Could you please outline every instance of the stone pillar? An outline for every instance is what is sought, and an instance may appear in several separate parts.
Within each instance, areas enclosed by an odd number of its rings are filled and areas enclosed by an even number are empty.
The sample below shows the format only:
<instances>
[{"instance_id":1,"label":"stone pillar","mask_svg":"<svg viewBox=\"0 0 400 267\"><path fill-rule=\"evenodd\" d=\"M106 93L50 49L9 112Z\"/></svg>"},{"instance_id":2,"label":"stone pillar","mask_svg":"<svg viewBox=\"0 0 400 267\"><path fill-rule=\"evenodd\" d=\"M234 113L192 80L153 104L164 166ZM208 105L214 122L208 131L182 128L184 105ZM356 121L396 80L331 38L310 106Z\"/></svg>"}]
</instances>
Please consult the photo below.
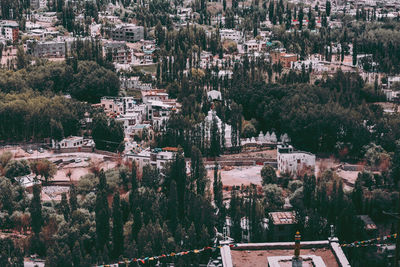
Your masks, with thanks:
<instances>
[{"instance_id":1,"label":"stone pillar","mask_svg":"<svg viewBox=\"0 0 400 267\"><path fill-rule=\"evenodd\" d=\"M300 255L300 244L301 236L299 232L297 230L295 237L295 247L294 256L292 258L292 267L302 267L302 259Z\"/></svg>"}]
</instances>

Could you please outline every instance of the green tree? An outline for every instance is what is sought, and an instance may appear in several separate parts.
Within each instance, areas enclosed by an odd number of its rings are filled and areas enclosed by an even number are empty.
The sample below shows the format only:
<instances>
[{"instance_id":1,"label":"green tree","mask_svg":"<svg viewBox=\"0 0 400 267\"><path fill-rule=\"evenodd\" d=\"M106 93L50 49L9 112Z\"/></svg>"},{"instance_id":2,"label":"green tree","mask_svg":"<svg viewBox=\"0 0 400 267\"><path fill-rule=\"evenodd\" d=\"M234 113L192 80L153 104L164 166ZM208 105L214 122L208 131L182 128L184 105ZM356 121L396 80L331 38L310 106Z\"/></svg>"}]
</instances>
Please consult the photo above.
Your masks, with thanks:
<instances>
[{"instance_id":1,"label":"green tree","mask_svg":"<svg viewBox=\"0 0 400 267\"><path fill-rule=\"evenodd\" d=\"M134 192L136 191L138 187L137 174L137 166L135 161L132 161L131 179L131 191Z\"/></svg>"},{"instance_id":2,"label":"green tree","mask_svg":"<svg viewBox=\"0 0 400 267\"><path fill-rule=\"evenodd\" d=\"M69 206L68 203L66 193L62 193L60 205L60 210L61 212L64 216L65 221L69 221L71 215L71 211Z\"/></svg>"},{"instance_id":3,"label":"green tree","mask_svg":"<svg viewBox=\"0 0 400 267\"><path fill-rule=\"evenodd\" d=\"M74 184L71 184L70 188L69 201L71 213L78 209L77 194L76 189Z\"/></svg>"},{"instance_id":4,"label":"green tree","mask_svg":"<svg viewBox=\"0 0 400 267\"><path fill-rule=\"evenodd\" d=\"M12 160L5 166L5 170L4 170L6 178L13 179L22 176L27 175L31 173L31 170L28 161L24 160L16 161L17 160Z\"/></svg>"},{"instance_id":5,"label":"green tree","mask_svg":"<svg viewBox=\"0 0 400 267\"><path fill-rule=\"evenodd\" d=\"M101 113L96 115L93 119L92 136L97 148L101 150L105 150L115 152L120 152L124 150L124 130L122 124L112 119L107 118L105 114Z\"/></svg>"},{"instance_id":6,"label":"green tree","mask_svg":"<svg viewBox=\"0 0 400 267\"><path fill-rule=\"evenodd\" d=\"M216 157L220 155L221 151L221 134L218 126L218 122L216 118L216 116L213 112L214 115L213 115L211 127L210 132L210 155L214 157Z\"/></svg>"},{"instance_id":7,"label":"green tree","mask_svg":"<svg viewBox=\"0 0 400 267\"><path fill-rule=\"evenodd\" d=\"M353 41L353 49L352 60L353 60L352 62L354 66L357 65L358 48L358 45L357 38L354 38Z\"/></svg>"},{"instance_id":8,"label":"green tree","mask_svg":"<svg viewBox=\"0 0 400 267\"><path fill-rule=\"evenodd\" d=\"M326 14L329 18L331 11L331 3L329 0L327 1L326 2Z\"/></svg>"},{"instance_id":9,"label":"green tree","mask_svg":"<svg viewBox=\"0 0 400 267\"><path fill-rule=\"evenodd\" d=\"M39 159L41 160L36 160L31 163L31 169L33 173L37 176L40 176L45 179L44 180L46 183L56 174L57 170L57 168L55 164L46 159Z\"/></svg>"},{"instance_id":10,"label":"green tree","mask_svg":"<svg viewBox=\"0 0 400 267\"><path fill-rule=\"evenodd\" d=\"M278 178L277 178L275 169L272 166L268 165L264 165L261 171L262 183L263 186L269 184L275 184L278 182Z\"/></svg>"},{"instance_id":11,"label":"green tree","mask_svg":"<svg viewBox=\"0 0 400 267\"><path fill-rule=\"evenodd\" d=\"M32 230L36 236L40 233L43 223L42 211L41 196L41 186L37 184L36 183L33 187L33 197L31 201L30 208L29 210L31 214L31 224Z\"/></svg>"},{"instance_id":12,"label":"green tree","mask_svg":"<svg viewBox=\"0 0 400 267\"><path fill-rule=\"evenodd\" d=\"M72 250L72 258L73 266L81 266L81 263L83 263L82 254L80 245L78 241L75 241L75 243Z\"/></svg>"},{"instance_id":13,"label":"green tree","mask_svg":"<svg viewBox=\"0 0 400 267\"><path fill-rule=\"evenodd\" d=\"M109 237L110 231L110 215L108 203L107 198L107 185L105 173L102 169L99 174L99 183L97 187L96 200L95 212L96 230L96 237L97 249L104 252L103 248L108 246Z\"/></svg>"},{"instance_id":14,"label":"green tree","mask_svg":"<svg viewBox=\"0 0 400 267\"><path fill-rule=\"evenodd\" d=\"M270 210L275 210L280 209L282 208L284 204L283 191L280 187L275 184L267 184L267 185L263 187L265 198L265 203L266 207Z\"/></svg>"},{"instance_id":15,"label":"green tree","mask_svg":"<svg viewBox=\"0 0 400 267\"><path fill-rule=\"evenodd\" d=\"M214 171L213 191L214 195L214 201L217 208L221 210L223 207L223 186L221 178L221 174L218 172L219 166L217 162L215 162Z\"/></svg>"},{"instance_id":16,"label":"green tree","mask_svg":"<svg viewBox=\"0 0 400 267\"><path fill-rule=\"evenodd\" d=\"M17 51L16 58L17 62L16 63L17 69L23 69L29 65L29 61L22 46L18 46Z\"/></svg>"},{"instance_id":17,"label":"green tree","mask_svg":"<svg viewBox=\"0 0 400 267\"><path fill-rule=\"evenodd\" d=\"M316 188L316 179L314 175L309 176L309 175L306 174L303 179L304 181L303 185L304 185L303 193L304 197L304 199L303 199L305 207L311 207L313 202L315 198Z\"/></svg>"},{"instance_id":18,"label":"green tree","mask_svg":"<svg viewBox=\"0 0 400 267\"><path fill-rule=\"evenodd\" d=\"M3 211L7 211L10 216L13 212L15 208L15 203L13 202L14 196L14 192L13 187L10 180L3 177L0 177L0 191L1 193L0 198L0 202L1 210Z\"/></svg>"},{"instance_id":19,"label":"green tree","mask_svg":"<svg viewBox=\"0 0 400 267\"><path fill-rule=\"evenodd\" d=\"M191 156L191 181L193 188L195 185L196 189L196 193L199 195L204 195L207 183L207 172L204 166L202 155L201 151L195 146L192 147Z\"/></svg>"},{"instance_id":20,"label":"green tree","mask_svg":"<svg viewBox=\"0 0 400 267\"><path fill-rule=\"evenodd\" d=\"M167 217L169 221L170 229L174 230L177 224L178 220L178 208L177 210L178 204L178 199L177 186L175 181L173 180L171 183L168 198Z\"/></svg>"},{"instance_id":21,"label":"green tree","mask_svg":"<svg viewBox=\"0 0 400 267\"><path fill-rule=\"evenodd\" d=\"M392 161L391 170L391 175L392 179L397 186L400 179L400 141L397 141Z\"/></svg>"},{"instance_id":22,"label":"green tree","mask_svg":"<svg viewBox=\"0 0 400 267\"><path fill-rule=\"evenodd\" d=\"M159 171L157 167L154 167L149 164L147 164L143 167L141 185L146 187L153 188L157 188L159 184Z\"/></svg>"},{"instance_id":23,"label":"green tree","mask_svg":"<svg viewBox=\"0 0 400 267\"><path fill-rule=\"evenodd\" d=\"M112 208L113 214L112 213L113 219L113 227L112 232L113 240L113 256L115 259L122 255L123 250L124 246L123 229L123 225L121 207L119 192L116 192L114 195Z\"/></svg>"},{"instance_id":24,"label":"green tree","mask_svg":"<svg viewBox=\"0 0 400 267\"><path fill-rule=\"evenodd\" d=\"M69 88L71 95L75 98L82 101L87 101L90 103L98 103L101 97L106 96L114 96L118 95L120 83L118 77L114 72L103 67L93 61L79 61L76 73L73 76L72 81Z\"/></svg>"}]
</instances>

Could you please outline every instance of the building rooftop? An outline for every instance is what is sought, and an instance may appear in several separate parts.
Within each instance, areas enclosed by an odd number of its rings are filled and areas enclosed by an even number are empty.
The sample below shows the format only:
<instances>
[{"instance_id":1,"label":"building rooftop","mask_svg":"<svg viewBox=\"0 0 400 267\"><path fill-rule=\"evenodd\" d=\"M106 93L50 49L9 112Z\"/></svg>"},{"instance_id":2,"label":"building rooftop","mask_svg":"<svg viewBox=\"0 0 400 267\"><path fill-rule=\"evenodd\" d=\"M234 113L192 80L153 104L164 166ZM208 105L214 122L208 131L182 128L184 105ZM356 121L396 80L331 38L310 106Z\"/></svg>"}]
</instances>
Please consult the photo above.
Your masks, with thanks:
<instances>
[{"instance_id":1,"label":"building rooftop","mask_svg":"<svg viewBox=\"0 0 400 267\"><path fill-rule=\"evenodd\" d=\"M293 256L293 249L278 249L274 250L253 250L249 251L245 250L231 250L232 259L234 267L245 266L259 267L263 267L270 266L268 259L270 257L289 256ZM321 257L326 266L333 267L338 267L339 265L336 260L335 255L329 249L325 248L318 248L316 249L313 248L309 249L300 249L300 255L313 255ZM285 262L284 264L280 264L279 266L292 266L291 262ZM311 262L307 265L307 261L303 262L303 266L314 266Z\"/></svg>"},{"instance_id":2,"label":"building rooftop","mask_svg":"<svg viewBox=\"0 0 400 267\"><path fill-rule=\"evenodd\" d=\"M359 215L358 218L359 218L363 221L365 229L368 230L376 230L377 228L376 224L373 221L368 215Z\"/></svg>"},{"instance_id":3,"label":"building rooftop","mask_svg":"<svg viewBox=\"0 0 400 267\"><path fill-rule=\"evenodd\" d=\"M271 219L273 224L275 225L290 224L294 224L295 222L295 213L291 211L289 212L270 212L269 215Z\"/></svg>"},{"instance_id":4,"label":"building rooftop","mask_svg":"<svg viewBox=\"0 0 400 267\"><path fill-rule=\"evenodd\" d=\"M274 243L257 243L237 244L235 247L223 246L220 251L224 267L238 267L247 266L256 267L277 266L281 267L288 266L292 266L291 258L294 254L295 242L276 242ZM336 267L340 266L347 267L351 267L339 244L337 238L332 238L331 240L311 241L307 241L301 242L300 255L304 259L303 266L321 266Z\"/></svg>"}]
</instances>

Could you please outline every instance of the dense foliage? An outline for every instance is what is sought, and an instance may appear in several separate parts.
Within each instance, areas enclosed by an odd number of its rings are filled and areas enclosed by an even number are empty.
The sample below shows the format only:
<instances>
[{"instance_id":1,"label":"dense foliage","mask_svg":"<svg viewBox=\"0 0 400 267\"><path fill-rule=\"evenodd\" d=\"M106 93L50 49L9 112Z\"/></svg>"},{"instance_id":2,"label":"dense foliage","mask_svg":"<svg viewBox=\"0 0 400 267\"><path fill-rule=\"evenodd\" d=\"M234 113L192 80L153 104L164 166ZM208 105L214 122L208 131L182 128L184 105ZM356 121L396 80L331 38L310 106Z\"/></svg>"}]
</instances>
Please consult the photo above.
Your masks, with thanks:
<instances>
[{"instance_id":1,"label":"dense foliage","mask_svg":"<svg viewBox=\"0 0 400 267\"><path fill-rule=\"evenodd\" d=\"M73 61L70 65L65 63L43 62L38 62L38 65L29 66L17 71L13 71L0 69L0 91L4 93L16 93L31 90L41 92L48 92L69 94L78 100L94 103L98 103L102 96L114 96L118 94L119 88L119 80L116 74L92 61L78 61L75 66Z\"/></svg>"}]
</instances>

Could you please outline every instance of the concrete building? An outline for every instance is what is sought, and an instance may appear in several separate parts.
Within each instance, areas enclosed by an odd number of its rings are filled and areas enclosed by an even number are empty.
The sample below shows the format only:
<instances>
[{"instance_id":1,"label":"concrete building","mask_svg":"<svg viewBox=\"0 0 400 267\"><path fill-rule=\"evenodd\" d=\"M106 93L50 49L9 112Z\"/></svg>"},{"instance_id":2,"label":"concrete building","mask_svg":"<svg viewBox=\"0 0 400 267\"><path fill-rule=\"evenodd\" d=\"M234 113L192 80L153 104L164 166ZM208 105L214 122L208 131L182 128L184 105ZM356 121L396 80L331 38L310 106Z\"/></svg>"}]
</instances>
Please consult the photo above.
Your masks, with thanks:
<instances>
[{"instance_id":1,"label":"concrete building","mask_svg":"<svg viewBox=\"0 0 400 267\"><path fill-rule=\"evenodd\" d=\"M144 27L140 26L137 26L133 24L122 24L124 25L119 25L114 29L111 32L111 38L114 40L118 41L135 42L139 41L143 39L144 39Z\"/></svg>"},{"instance_id":2,"label":"concrete building","mask_svg":"<svg viewBox=\"0 0 400 267\"><path fill-rule=\"evenodd\" d=\"M46 0L30 0L30 5L31 9L42 9L47 7L47 5L48 1Z\"/></svg>"},{"instance_id":3,"label":"concrete building","mask_svg":"<svg viewBox=\"0 0 400 267\"><path fill-rule=\"evenodd\" d=\"M39 22L52 23L56 21L57 21L57 13L55 12L41 12L39 13L31 15Z\"/></svg>"},{"instance_id":4,"label":"concrete building","mask_svg":"<svg viewBox=\"0 0 400 267\"><path fill-rule=\"evenodd\" d=\"M149 150L145 150L138 153L130 153L126 154L126 157L136 162L139 172L142 172L143 168L145 165L150 164L151 166L156 167L160 170L162 170L168 162L171 162L174 158L176 153L171 151L167 151L158 149L155 149L151 151Z\"/></svg>"},{"instance_id":5,"label":"concrete building","mask_svg":"<svg viewBox=\"0 0 400 267\"><path fill-rule=\"evenodd\" d=\"M38 42L34 41L30 41L29 43L28 41L28 53L29 53L36 57L45 58L49 57L54 58L58 58L65 57L65 45L66 45L64 41L42 41Z\"/></svg>"},{"instance_id":6,"label":"concrete building","mask_svg":"<svg viewBox=\"0 0 400 267\"><path fill-rule=\"evenodd\" d=\"M138 76L133 76L135 77L128 77L130 78L122 77L120 78L121 88L128 89L126 90L134 89L142 91L149 91L153 89L151 83L143 83L140 81Z\"/></svg>"},{"instance_id":7,"label":"concrete building","mask_svg":"<svg viewBox=\"0 0 400 267\"><path fill-rule=\"evenodd\" d=\"M0 21L0 37L4 37L4 38L13 42L16 42L19 38L19 26L17 22L15 21Z\"/></svg>"},{"instance_id":8,"label":"concrete building","mask_svg":"<svg viewBox=\"0 0 400 267\"><path fill-rule=\"evenodd\" d=\"M164 90L152 90L148 91L141 91L143 103L146 104L150 102L151 101L163 101L168 100L168 93Z\"/></svg>"},{"instance_id":9,"label":"concrete building","mask_svg":"<svg viewBox=\"0 0 400 267\"><path fill-rule=\"evenodd\" d=\"M271 234L271 239L275 242L289 241L294 235L296 230L295 227L296 220L295 219L295 214L292 210L287 212L271 212L267 215L269 215L269 231Z\"/></svg>"},{"instance_id":10,"label":"concrete building","mask_svg":"<svg viewBox=\"0 0 400 267\"><path fill-rule=\"evenodd\" d=\"M314 154L308 152L298 151L294 150L293 146L289 145L277 145L277 155L278 169L280 173L285 173L285 172L289 173L293 175L297 175L301 171L307 168L315 169L315 162L316 158Z\"/></svg>"},{"instance_id":11,"label":"concrete building","mask_svg":"<svg viewBox=\"0 0 400 267\"><path fill-rule=\"evenodd\" d=\"M229 29L222 29L219 31L220 35L221 41L227 40L231 40L237 42L235 43L239 43L242 39L242 34L240 31Z\"/></svg>"},{"instance_id":12,"label":"concrete building","mask_svg":"<svg viewBox=\"0 0 400 267\"><path fill-rule=\"evenodd\" d=\"M84 138L79 136L71 136L69 137L62 139L64 140L58 141L52 140L52 149L56 151L57 152L63 153L80 152L92 152L94 149L95 145L94 141L90 139L85 139L84 141Z\"/></svg>"},{"instance_id":13,"label":"concrete building","mask_svg":"<svg viewBox=\"0 0 400 267\"><path fill-rule=\"evenodd\" d=\"M112 61L115 63L124 64L131 64L133 60L131 48L130 50L125 41L115 41L113 42L109 42L105 43L103 47L104 51L104 55L107 56L109 53L112 57Z\"/></svg>"},{"instance_id":14,"label":"concrete building","mask_svg":"<svg viewBox=\"0 0 400 267\"><path fill-rule=\"evenodd\" d=\"M104 110L107 114L113 113L116 115L124 115L128 113L133 112L135 107L136 102L133 97L113 97L105 96L107 97L102 97L100 101L100 105Z\"/></svg>"},{"instance_id":15,"label":"concrete building","mask_svg":"<svg viewBox=\"0 0 400 267\"><path fill-rule=\"evenodd\" d=\"M339 243L339 241L335 236L327 240L309 241L300 242L298 251L302 260L302 265L294 265L294 254L295 242L281 242L259 243L250 243L238 244L232 247L228 245L223 245L220 249L222 264L223 267L245 266L260 267L277 267L300 266L329 267L335 266L346 267L350 267L350 264Z\"/></svg>"},{"instance_id":16,"label":"concrete building","mask_svg":"<svg viewBox=\"0 0 400 267\"><path fill-rule=\"evenodd\" d=\"M295 54L290 54L280 50L275 50L270 53L271 57L271 61L274 65L275 64L281 63L282 66L286 68L290 68L292 63L293 62L297 61L297 55Z\"/></svg>"}]
</instances>

